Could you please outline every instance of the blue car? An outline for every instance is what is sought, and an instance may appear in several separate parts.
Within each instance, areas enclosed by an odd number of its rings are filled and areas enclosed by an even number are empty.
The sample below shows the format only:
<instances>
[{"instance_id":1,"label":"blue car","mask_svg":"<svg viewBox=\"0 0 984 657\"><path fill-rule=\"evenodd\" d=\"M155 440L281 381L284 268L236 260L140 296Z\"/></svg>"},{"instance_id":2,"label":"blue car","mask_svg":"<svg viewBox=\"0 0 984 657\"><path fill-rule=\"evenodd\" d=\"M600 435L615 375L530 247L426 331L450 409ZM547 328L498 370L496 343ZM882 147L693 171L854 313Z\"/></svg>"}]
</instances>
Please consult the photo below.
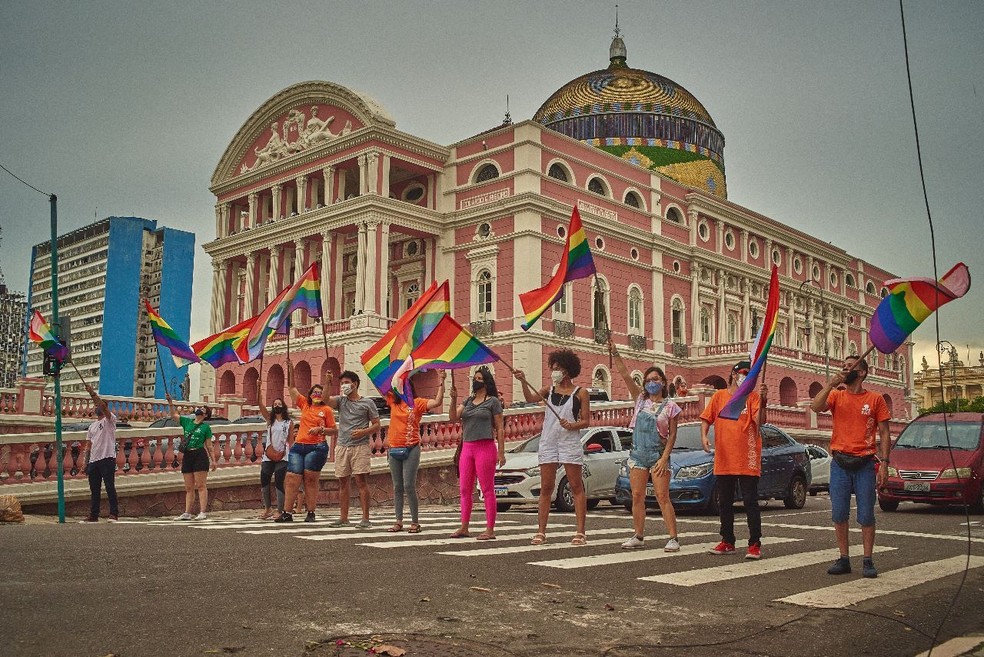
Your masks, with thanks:
<instances>
[{"instance_id":1,"label":"blue car","mask_svg":"<svg viewBox=\"0 0 984 657\"><path fill-rule=\"evenodd\" d=\"M679 426L670 464L672 475L670 481L670 497L675 509L705 510L712 513L718 513L717 481L713 471L713 427L709 431L712 453L704 452L701 442L700 423ZM762 458L762 472L759 485L759 499L781 499L787 508L801 509L805 504L811 480L811 466L806 446L796 441L772 424L764 424L760 430L763 441ZM616 481L616 502L631 511L632 501L627 466L623 463ZM647 488L646 506L658 507L651 482ZM735 500L741 499L740 493L736 491Z\"/></svg>"}]
</instances>

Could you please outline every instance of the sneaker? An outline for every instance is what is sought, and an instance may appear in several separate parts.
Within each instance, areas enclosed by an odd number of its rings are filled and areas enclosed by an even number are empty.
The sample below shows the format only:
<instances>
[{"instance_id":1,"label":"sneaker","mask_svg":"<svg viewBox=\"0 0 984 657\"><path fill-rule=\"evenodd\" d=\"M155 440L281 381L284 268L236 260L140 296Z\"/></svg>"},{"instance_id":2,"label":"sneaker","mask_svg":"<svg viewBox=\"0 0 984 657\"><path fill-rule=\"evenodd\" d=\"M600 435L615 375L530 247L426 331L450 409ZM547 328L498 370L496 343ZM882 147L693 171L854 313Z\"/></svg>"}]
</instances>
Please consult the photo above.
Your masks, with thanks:
<instances>
[{"instance_id":1,"label":"sneaker","mask_svg":"<svg viewBox=\"0 0 984 657\"><path fill-rule=\"evenodd\" d=\"M196 515L193 519L193 520L198 521L206 520L207 518L206 514L204 512L200 512L200 513Z\"/></svg>"},{"instance_id":2,"label":"sneaker","mask_svg":"<svg viewBox=\"0 0 984 657\"><path fill-rule=\"evenodd\" d=\"M728 555L735 554L736 552L734 544L722 541L715 547L708 552L716 555Z\"/></svg>"},{"instance_id":3,"label":"sneaker","mask_svg":"<svg viewBox=\"0 0 984 657\"><path fill-rule=\"evenodd\" d=\"M340 519L329 523L328 527L333 528L347 527L351 526L351 522L347 520Z\"/></svg>"},{"instance_id":4,"label":"sneaker","mask_svg":"<svg viewBox=\"0 0 984 657\"><path fill-rule=\"evenodd\" d=\"M761 544L759 543L749 545L745 557L746 560L758 560L762 558L761 549Z\"/></svg>"},{"instance_id":5,"label":"sneaker","mask_svg":"<svg viewBox=\"0 0 984 657\"><path fill-rule=\"evenodd\" d=\"M664 548L664 552L676 552L680 551L680 544L677 538L670 538L666 544Z\"/></svg>"},{"instance_id":6,"label":"sneaker","mask_svg":"<svg viewBox=\"0 0 984 657\"><path fill-rule=\"evenodd\" d=\"M195 517L191 514L186 512L187 513L183 513L174 519L177 521L189 521L193 519Z\"/></svg>"},{"instance_id":7,"label":"sneaker","mask_svg":"<svg viewBox=\"0 0 984 657\"><path fill-rule=\"evenodd\" d=\"M108 518L109 523L110 522L117 522L119 519L117 514L110 514Z\"/></svg>"},{"instance_id":8,"label":"sneaker","mask_svg":"<svg viewBox=\"0 0 984 657\"><path fill-rule=\"evenodd\" d=\"M285 511L285 512L281 513L278 517L273 520L277 523L293 522L293 517L291 513Z\"/></svg>"},{"instance_id":9,"label":"sneaker","mask_svg":"<svg viewBox=\"0 0 984 657\"><path fill-rule=\"evenodd\" d=\"M877 578L878 573L873 563L873 558L867 557L863 559L862 576L865 578Z\"/></svg>"},{"instance_id":10,"label":"sneaker","mask_svg":"<svg viewBox=\"0 0 984 657\"><path fill-rule=\"evenodd\" d=\"M307 513L304 522L314 522L316 521L316 517L315 512L311 511Z\"/></svg>"},{"instance_id":11,"label":"sneaker","mask_svg":"<svg viewBox=\"0 0 984 657\"><path fill-rule=\"evenodd\" d=\"M362 519L356 526L361 529L365 529L372 528L372 523L367 519Z\"/></svg>"},{"instance_id":12,"label":"sneaker","mask_svg":"<svg viewBox=\"0 0 984 657\"><path fill-rule=\"evenodd\" d=\"M98 517L89 516L79 521L80 524L98 523Z\"/></svg>"},{"instance_id":13,"label":"sneaker","mask_svg":"<svg viewBox=\"0 0 984 657\"><path fill-rule=\"evenodd\" d=\"M634 535L629 539L620 545L622 549L640 549L644 547L644 539L636 535Z\"/></svg>"},{"instance_id":14,"label":"sneaker","mask_svg":"<svg viewBox=\"0 0 984 657\"><path fill-rule=\"evenodd\" d=\"M850 561L849 557L841 556L827 569L827 574L832 575L839 575L848 574L852 572Z\"/></svg>"}]
</instances>

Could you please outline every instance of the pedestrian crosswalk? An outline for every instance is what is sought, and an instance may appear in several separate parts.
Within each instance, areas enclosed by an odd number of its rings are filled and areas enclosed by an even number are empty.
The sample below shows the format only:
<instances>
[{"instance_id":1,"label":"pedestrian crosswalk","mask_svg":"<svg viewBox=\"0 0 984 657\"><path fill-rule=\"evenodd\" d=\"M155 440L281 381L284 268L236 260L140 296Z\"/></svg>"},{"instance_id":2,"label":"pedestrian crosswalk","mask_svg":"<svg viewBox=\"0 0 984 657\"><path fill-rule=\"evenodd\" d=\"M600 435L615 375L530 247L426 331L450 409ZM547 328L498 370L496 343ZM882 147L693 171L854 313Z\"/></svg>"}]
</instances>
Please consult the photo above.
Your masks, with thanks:
<instances>
[{"instance_id":1,"label":"pedestrian crosswalk","mask_svg":"<svg viewBox=\"0 0 984 657\"><path fill-rule=\"evenodd\" d=\"M592 518L586 547L569 543L575 529L572 516L560 515L550 524L547 543L532 546L529 541L535 529L535 516L519 513L498 515L495 541L475 541L479 529L473 530L471 538L450 538L450 533L460 525L457 512L437 512L422 515L420 533L407 534L408 522L400 532L387 532L393 522L392 516L372 518L373 527L330 527L332 518L310 522L277 523L258 519L215 518L194 522L176 522L170 519L122 520L118 525L166 527L210 532L229 531L247 535L322 542L346 542L356 547L377 550L413 550L443 558L509 559L510 567L554 569L568 572L605 573L607 569L622 569L612 576L628 576L645 586L709 590L736 580L770 578L768 587L776 587L774 602L810 608L843 608L875 600L961 573L965 568L975 570L984 567L984 556L955 556L914 563L906 560L905 542L939 540L941 547L964 536L903 531L879 531L881 545L875 546L875 554L890 558L891 568L879 559L879 577L871 580L855 576L833 582L820 578L820 587L808 588L817 579L803 575L836 559L837 548L817 549L817 532L830 532L830 525L766 522L765 558L759 561L742 559L742 550L735 556L715 557L706 553L718 543L716 519L677 518L683 530L678 534L683 548L678 552L664 552L662 547L668 536L648 536L643 550L622 550L618 548L632 532L625 522L606 527Z\"/></svg>"}]
</instances>

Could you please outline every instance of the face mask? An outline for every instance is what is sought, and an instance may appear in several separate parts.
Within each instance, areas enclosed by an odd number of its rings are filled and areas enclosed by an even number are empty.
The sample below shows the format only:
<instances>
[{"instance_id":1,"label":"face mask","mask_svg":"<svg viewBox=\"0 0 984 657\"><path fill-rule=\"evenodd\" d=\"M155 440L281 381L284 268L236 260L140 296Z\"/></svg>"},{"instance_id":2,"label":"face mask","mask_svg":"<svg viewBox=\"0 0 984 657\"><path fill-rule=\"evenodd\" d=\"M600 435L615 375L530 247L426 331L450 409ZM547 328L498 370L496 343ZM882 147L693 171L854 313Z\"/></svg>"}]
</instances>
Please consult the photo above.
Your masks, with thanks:
<instances>
[{"instance_id":1,"label":"face mask","mask_svg":"<svg viewBox=\"0 0 984 657\"><path fill-rule=\"evenodd\" d=\"M485 388L485 383L482 381L473 381L472 386L472 393L476 393Z\"/></svg>"},{"instance_id":2,"label":"face mask","mask_svg":"<svg viewBox=\"0 0 984 657\"><path fill-rule=\"evenodd\" d=\"M745 380L746 378L746 374L742 374L738 373L740 374L736 374L735 380L736 384L740 386Z\"/></svg>"},{"instance_id":3,"label":"face mask","mask_svg":"<svg viewBox=\"0 0 984 657\"><path fill-rule=\"evenodd\" d=\"M563 371L557 370L551 370L551 380L555 385L561 383L564 377Z\"/></svg>"},{"instance_id":4,"label":"face mask","mask_svg":"<svg viewBox=\"0 0 984 657\"><path fill-rule=\"evenodd\" d=\"M854 383L859 377L859 373L857 370L853 370L845 375L845 383L850 384Z\"/></svg>"},{"instance_id":5,"label":"face mask","mask_svg":"<svg viewBox=\"0 0 984 657\"><path fill-rule=\"evenodd\" d=\"M273 411L275 414L280 413L286 415L287 410L286 406L277 405L273 407Z\"/></svg>"},{"instance_id":6,"label":"face mask","mask_svg":"<svg viewBox=\"0 0 984 657\"><path fill-rule=\"evenodd\" d=\"M661 382L657 381L650 381L645 383L645 390L648 394L653 395L659 394L662 390L663 386Z\"/></svg>"},{"instance_id":7,"label":"face mask","mask_svg":"<svg viewBox=\"0 0 984 657\"><path fill-rule=\"evenodd\" d=\"M352 393L353 388L352 384L348 383L344 383L346 384L341 384L340 388L341 394L347 396Z\"/></svg>"}]
</instances>

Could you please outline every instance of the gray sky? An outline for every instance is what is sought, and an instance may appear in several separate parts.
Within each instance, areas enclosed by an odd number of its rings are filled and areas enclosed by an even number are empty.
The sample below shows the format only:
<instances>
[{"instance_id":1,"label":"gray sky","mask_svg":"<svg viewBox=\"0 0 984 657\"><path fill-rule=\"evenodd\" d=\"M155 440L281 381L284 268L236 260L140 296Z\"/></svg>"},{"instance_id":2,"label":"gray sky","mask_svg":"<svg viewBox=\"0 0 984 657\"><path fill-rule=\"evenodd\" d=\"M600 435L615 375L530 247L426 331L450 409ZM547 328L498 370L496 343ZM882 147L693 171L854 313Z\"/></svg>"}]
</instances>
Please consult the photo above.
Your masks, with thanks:
<instances>
[{"instance_id":1,"label":"gray sky","mask_svg":"<svg viewBox=\"0 0 984 657\"><path fill-rule=\"evenodd\" d=\"M614 19L614 2L472 2L456 1L348 2L27 2L0 0L0 163L59 200L59 228L62 233L110 215L137 215L198 233L193 306L204 310L210 299L210 264L200 245L214 238L214 200L207 188L213 169L233 136L254 110L277 92L302 80L327 80L367 93L387 108L400 129L441 144L450 144L501 122L508 93L513 120L528 119L557 88L581 74L606 66ZM907 87L899 4L892 1L618 1L629 65L668 76L700 99L725 135L729 200L810 233L901 276L933 276L927 215L921 189ZM984 147L984 3L977 1L908 2L905 6L915 101L941 274L962 259L978 279L968 295L940 311L941 337L958 345L962 359L983 349L984 209L981 157ZM30 247L48 236L48 200L0 172L0 265L10 288L27 291ZM935 363L932 319L916 332L916 362L925 353ZM193 313L192 340L207 336L207 312Z\"/></svg>"}]
</instances>

